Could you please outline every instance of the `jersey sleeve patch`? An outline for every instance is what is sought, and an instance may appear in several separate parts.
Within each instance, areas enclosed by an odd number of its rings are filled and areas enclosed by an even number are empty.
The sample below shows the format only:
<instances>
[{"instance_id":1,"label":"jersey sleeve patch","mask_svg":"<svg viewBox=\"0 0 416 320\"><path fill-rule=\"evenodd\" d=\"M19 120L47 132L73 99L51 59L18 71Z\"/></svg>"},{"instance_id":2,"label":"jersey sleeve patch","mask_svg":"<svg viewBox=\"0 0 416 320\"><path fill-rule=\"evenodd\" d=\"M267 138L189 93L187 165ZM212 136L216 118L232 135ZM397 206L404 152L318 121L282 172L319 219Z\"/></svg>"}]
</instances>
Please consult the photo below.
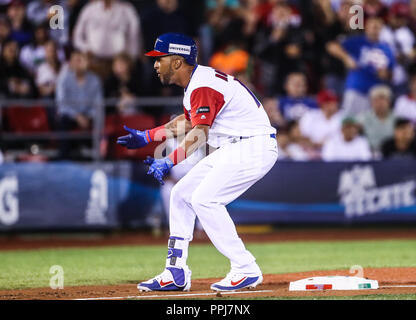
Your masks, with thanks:
<instances>
[{"instance_id":1,"label":"jersey sleeve patch","mask_svg":"<svg viewBox=\"0 0 416 320\"><path fill-rule=\"evenodd\" d=\"M205 107L200 107L196 110L196 114L203 113L210 113L210 107L208 106L203 106Z\"/></svg>"},{"instance_id":2,"label":"jersey sleeve patch","mask_svg":"<svg viewBox=\"0 0 416 320\"><path fill-rule=\"evenodd\" d=\"M191 105L191 115L190 115L192 126L193 127L197 125L207 125L211 126L216 116L225 103L223 94L211 88L207 87L201 87L194 90L191 95L190 99Z\"/></svg>"}]
</instances>

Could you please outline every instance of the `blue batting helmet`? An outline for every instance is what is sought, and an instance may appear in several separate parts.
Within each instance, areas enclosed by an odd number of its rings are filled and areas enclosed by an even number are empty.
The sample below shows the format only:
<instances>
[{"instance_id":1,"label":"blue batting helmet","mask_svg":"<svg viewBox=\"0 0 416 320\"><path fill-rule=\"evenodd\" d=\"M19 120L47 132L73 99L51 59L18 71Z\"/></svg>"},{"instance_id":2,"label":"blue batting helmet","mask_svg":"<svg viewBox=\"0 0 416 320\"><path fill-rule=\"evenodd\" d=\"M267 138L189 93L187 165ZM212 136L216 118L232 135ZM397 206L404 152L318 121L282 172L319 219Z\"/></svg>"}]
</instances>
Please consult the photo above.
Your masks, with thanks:
<instances>
[{"instance_id":1,"label":"blue batting helmet","mask_svg":"<svg viewBox=\"0 0 416 320\"><path fill-rule=\"evenodd\" d=\"M185 58L186 62L191 65L195 65L197 61L197 47L195 41L190 37L183 34L175 33L166 33L159 36L156 41L154 46L154 50L150 51L145 54L147 56L158 57L170 55L179 55Z\"/></svg>"}]
</instances>

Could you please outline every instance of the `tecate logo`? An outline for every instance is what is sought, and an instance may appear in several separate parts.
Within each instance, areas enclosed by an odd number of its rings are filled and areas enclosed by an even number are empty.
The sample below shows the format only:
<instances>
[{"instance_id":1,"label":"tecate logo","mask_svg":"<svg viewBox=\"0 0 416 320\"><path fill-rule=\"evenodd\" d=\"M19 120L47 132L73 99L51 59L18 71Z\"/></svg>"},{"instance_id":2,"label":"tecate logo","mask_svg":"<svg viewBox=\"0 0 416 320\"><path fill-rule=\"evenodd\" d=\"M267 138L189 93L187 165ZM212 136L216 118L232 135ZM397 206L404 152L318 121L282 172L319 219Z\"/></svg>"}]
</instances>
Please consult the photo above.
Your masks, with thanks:
<instances>
[{"instance_id":1,"label":"tecate logo","mask_svg":"<svg viewBox=\"0 0 416 320\"><path fill-rule=\"evenodd\" d=\"M339 183L338 192L345 207L345 214L348 218L361 216L394 209L411 206L415 205L416 201L414 194L416 187L416 180L403 181L393 184L377 187L374 171L371 165L362 166L356 165L350 170L345 170L341 172Z\"/></svg>"}]
</instances>

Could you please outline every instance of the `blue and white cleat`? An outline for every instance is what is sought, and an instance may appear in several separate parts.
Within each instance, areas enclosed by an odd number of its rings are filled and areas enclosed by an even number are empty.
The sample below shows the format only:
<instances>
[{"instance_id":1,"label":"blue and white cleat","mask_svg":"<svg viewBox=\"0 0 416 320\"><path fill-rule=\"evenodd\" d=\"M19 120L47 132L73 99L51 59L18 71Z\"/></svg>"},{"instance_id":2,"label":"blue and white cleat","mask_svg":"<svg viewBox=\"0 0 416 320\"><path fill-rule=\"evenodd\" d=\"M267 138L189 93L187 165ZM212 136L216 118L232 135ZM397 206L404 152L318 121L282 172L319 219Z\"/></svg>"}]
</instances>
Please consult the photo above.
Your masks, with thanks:
<instances>
[{"instance_id":1,"label":"blue and white cleat","mask_svg":"<svg viewBox=\"0 0 416 320\"><path fill-rule=\"evenodd\" d=\"M262 275L255 276L251 276L239 273L230 272L224 279L211 285L211 289L217 291L233 291L242 289L246 288L251 289L255 288L258 284L262 283L263 279Z\"/></svg>"},{"instance_id":2,"label":"blue and white cleat","mask_svg":"<svg viewBox=\"0 0 416 320\"><path fill-rule=\"evenodd\" d=\"M161 274L147 281L139 283L137 286L138 290L143 291L189 291L191 287L191 276L192 272L187 267L186 269L180 268L167 267Z\"/></svg>"}]
</instances>

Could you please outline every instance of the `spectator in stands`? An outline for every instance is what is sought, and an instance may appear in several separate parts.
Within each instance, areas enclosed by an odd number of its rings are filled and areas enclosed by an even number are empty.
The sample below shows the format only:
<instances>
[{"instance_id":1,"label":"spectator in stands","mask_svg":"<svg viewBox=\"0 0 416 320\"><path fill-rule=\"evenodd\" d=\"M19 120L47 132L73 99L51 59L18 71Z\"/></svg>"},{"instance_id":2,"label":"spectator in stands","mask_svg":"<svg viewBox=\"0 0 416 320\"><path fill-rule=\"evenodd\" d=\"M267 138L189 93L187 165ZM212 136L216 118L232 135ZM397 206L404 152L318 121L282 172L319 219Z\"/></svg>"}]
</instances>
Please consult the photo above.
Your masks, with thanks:
<instances>
[{"instance_id":1,"label":"spectator in stands","mask_svg":"<svg viewBox=\"0 0 416 320\"><path fill-rule=\"evenodd\" d=\"M305 75L299 72L295 72L288 75L285 85L287 95L276 99L265 99L264 103L264 107L273 125L278 127L284 125L287 121L294 120L299 120L308 110L315 109L320 109L314 98L307 96L307 80Z\"/></svg>"},{"instance_id":2,"label":"spectator in stands","mask_svg":"<svg viewBox=\"0 0 416 320\"><path fill-rule=\"evenodd\" d=\"M259 27L264 27L268 25L269 21L269 15L272 10L274 5L276 1L274 0L266 0L264 1L257 1L255 9L254 9L258 17L259 23Z\"/></svg>"},{"instance_id":3,"label":"spectator in stands","mask_svg":"<svg viewBox=\"0 0 416 320\"><path fill-rule=\"evenodd\" d=\"M416 158L416 147L415 130L413 125L410 120L398 118L395 123L394 137L384 142L382 146L382 153L384 158L395 159L412 158Z\"/></svg>"},{"instance_id":4,"label":"spectator in stands","mask_svg":"<svg viewBox=\"0 0 416 320\"><path fill-rule=\"evenodd\" d=\"M19 62L18 57L19 51L18 42L11 40L4 42L0 62L0 94L7 98L29 98L35 96L34 84L30 75Z\"/></svg>"},{"instance_id":5,"label":"spectator in stands","mask_svg":"<svg viewBox=\"0 0 416 320\"><path fill-rule=\"evenodd\" d=\"M214 68L223 72L236 76L247 71L248 66L250 59L250 54L244 48L240 43L230 40L229 44L222 49L214 53L209 62L209 65Z\"/></svg>"},{"instance_id":6,"label":"spectator in stands","mask_svg":"<svg viewBox=\"0 0 416 320\"><path fill-rule=\"evenodd\" d=\"M367 111L364 111L357 116L357 119L360 124L364 134L368 139L371 149L377 155L384 140L393 136L395 118L391 110L392 92L388 86L384 85L377 85L372 87L369 93L371 109Z\"/></svg>"},{"instance_id":7,"label":"spectator in stands","mask_svg":"<svg viewBox=\"0 0 416 320\"><path fill-rule=\"evenodd\" d=\"M0 15L0 52L1 52L3 44L5 41L9 40L10 34L11 32L10 23L7 17L3 15Z\"/></svg>"},{"instance_id":8,"label":"spectator in stands","mask_svg":"<svg viewBox=\"0 0 416 320\"><path fill-rule=\"evenodd\" d=\"M27 71L33 75L35 75L40 64L45 61L46 51L45 46L49 39L48 31L49 27L47 24L43 24L36 27L34 31L34 38L32 42L24 46L21 50L20 56L20 60L21 64L25 67ZM64 51L59 48L57 53L60 61L65 61L65 56Z\"/></svg>"},{"instance_id":9,"label":"spectator in stands","mask_svg":"<svg viewBox=\"0 0 416 320\"><path fill-rule=\"evenodd\" d=\"M220 50L229 43L231 38L234 42L244 43L246 47L245 50L253 47L255 35L260 17L258 10L260 0L224 1L216 1L208 0L206 2L209 31L211 36L213 39L213 46L210 51L210 53Z\"/></svg>"},{"instance_id":10,"label":"spectator in stands","mask_svg":"<svg viewBox=\"0 0 416 320\"><path fill-rule=\"evenodd\" d=\"M393 70L392 78L392 82L395 95L406 93L407 85L407 80L408 80L405 68L413 61L416 56L413 48L415 44L415 36L408 26L410 9L409 5L403 2L397 2L392 4L388 16L388 24L381 30L380 37L380 41L388 43L395 56L397 62Z\"/></svg>"},{"instance_id":11,"label":"spectator in stands","mask_svg":"<svg viewBox=\"0 0 416 320\"><path fill-rule=\"evenodd\" d=\"M58 50L56 45L53 40L49 40L44 44L45 55L45 59L39 66L36 70L35 78L35 82L37 86L40 96L43 97L53 98L55 94L56 85L57 79L61 65L61 61L58 57Z\"/></svg>"},{"instance_id":12,"label":"spectator in stands","mask_svg":"<svg viewBox=\"0 0 416 320\"><path fill-rule=\"evenodd\" d=\"M368 91L373 86L382 82L389 83L393 67L395 63L394 55L388 45L379 41L379 35L384 23L382 19L376 16L366 18L365 26L365 33L362 35L353 35L348 37L340 44L337 42L330 42L327 47L328 52L343 61L343 62L349 70L346 80L342 108L347 114L356 115L360 112L369 109Z\"/></svg>"},{"instance_id":13,"label":"spectator in stands","mask_svg":"<svg viewBox=\"0 0 416 320\"><path fill-rule=\"evenodd\" d=\"M69 66L62 69L58 77L56 88L56 97L58 121L58 128L63 131L68 131L76 129L89 130L92 124L91 119L98 114L98 109L103 107L103 95L101 82L98 76L88 70L88 59L86 54L75 50L71 54ZM71 151L73 151L73 143L67 140L63 140L60 145L60 158L65 159L71 156Z\"/></svg>"},{"instance_id":14,"label":"spectator in stands","mask_svg":"<svg viewBox=\"0 0 416 320\"><path fill-rule=\"evenodd\" d=\"M213 0L205 0L205 4L207 13L206 16L207 23L210 28L211 36L215 42L214 47L218 47L221 42L219 38L224 31L231 25L234 19L238 14L240 8L240 4L238 0L227 0L223 1Z\"/></svg>"},{"instance_id":15,"label":"spectator in stands","mask_svg":"<svg viewBox=\"0 0 416 320\"><path fill-rule=\"evenodd\" d=\"M207 19L208 23L219 31L222 31L225 26L229 23L233 15L236 15L238 10L239 10L240 6L239 0L223 0L225 1L217 0L205 0L205 5L207 9Z\"/></svg>"},{"instance_id":16,"label":"spectator in stands","mask_svg":"<svg viewBox=\"0 0 416 320\"><path fill-rule=\"evenodd\" d=\"M82 9L74 30L74 46L81 51L89 54L90 62L90 68L98 74L104 79L108 76L111 70L112 58L116 55L123 52L127 53L133 59L137 58L142 50L140 24L140 19L134 7L130 3L120 0L99 0L90 2ZM158 20L152 20L153 25L156 26L162 22Z\"/></svg>"},{"instance_id":17,"label":"spectator in stands","mask_svg":"<svg viewBox=\"0 0 416 320\"><path fill-rule=\"evenodd\" d=\"M202 64L209 64L209 60L215 51L219 50L224 44L221 38L224 30L228 27L235 16L236 16L239 9L239 0L227 0L223 1L209 0L204 0L205 10L205 19L200 32L200 45L202 49L200 53Z\"/></svg>"},{"instance_id":18,"label":"spectator in stands","mask_svg":"<svg viewBox=\"0 0 416 320\"><path fill-rule=\"evenodd\" d=\"M143 32L144 44L147 51L153 50L155 40L160 34L171 32L176 32L191 35L195 35L195 30L191 29L190 19L187 19L185 13L181 8L178 0L159 0L155 1L152 1L150 6L141 11L142 26ZM154 60L144 56L143 61L143 71L149 80L146 84L147 86L147 94L157 96L161 95L164 96L180 95L184 93L179 87L171 86L167 87L162 85L157 77L154 76ZM152 113L155 115L155 109Z\"/></svg>"},{"instance_id":19,"label":"spectator in stands","mask_svg":"<svg viewBox=\"0 0 416 320\"><path fill-rule=\"evenodd\" d=\"M291 158L290 155L288 148L290 141L288 131L286 127L280 127L276 138L277 140L278 147L279 153L279 160L287 160Z\"/></svg>"},{"instance_id":20,"label":"spectator in stands","mask_svg":"<svg viewBox=\"0 0 416 320\"><path fill-rule=\"evenodd\" d=\"M68 0L66 4L67 6L66 17L68 24L69 29L68 32L68 45L72 45L73 33L76 23L81 12L83 8L89 0Z\"/></svg>"},{"instance_id":21,"label":"spectator in stands","mask_svg":"<svg viewBox=\"0 0 416 320\"><path fill-rule=\"evenodd\" d=\"M266 94L268 95L277 93L280 94L284 92L284 79L291 73L297 71L307 73L309 69L307 66L307 59L311 52L307 52L307 41L305 32L300 26L301 21L299 16L293 20L292 9L286 2L278 2L273 8L270 17L270 26L265 32L267 37L259 46L259 57L266 62L267 72L272 73L273 80L269 81L268 88L266 88Z\"/></svg>"},{"instance_id":22,"label":"spectator in stands","mask_svg":"<svg viewBox=\"0 0 416 320\"><path fill-rule=\"evenodd\" d=\"M48 29L49 35L55 42L61 46L65 46L69 41L69 16L70 12L66 3L70 3L72 1L56 0L33 0L28 3L27 10L27 16L29 21L35 26L47 23L48 24L53 14L56 14L56 12L50 12L50 8L55 5L58 5L63 8L65 15L63 21L64 25L63 29L59 28L54 29L50 28Z\"/></svg>"},{"instance_id":23,"label":"spectator in stands","mask_svg":"<svg viewBox=\"0 0 416 320\"><path fill-rule=\"evenodd\" d=\"M363 8L364 8L364 14L369 17L379 17L383 19L384 20L386 20L389 12L389 8L384 4L382 0L365 0Z\"/></svg>"},{"instance_id":24,"label":"spectator in stands","mask_svg":"<svg viewBox=\"0 0 416 320\"><path fill-rule=\"evenodd\" d=\"M213 68L232 75L240 81L247 87L252 91L256 93L257 90L252 80L253 78L252 66L253 62L253 57L251 56L249 51L245 49L246 45L240 40L229 40L228 44L224 47L213 54L209 62L209 66L213 67Z\"/></svg>"},{"instance_id":25,"label":"spectator in stands","mask_svg":"<svg viewBox=\"0 0 416 320\"><path fill-rule=\"evenodd\" d=\"M343 119L341 133L335 135L325 142L322 149L322 160L327 161L366 161L371 159L371 150L366 138L359 136L359 126L357 122L354 118L348 117Z\"/></svg>"},{"instance_id":26,"label":"spectator in stands","mask_svg":"<svg viewBox=\"0 0 416 320\"><path fill-rule=\"evenodd\" d=\"M409 3L409 8L410 6L409 13L409 27L413 33L414 34L416 34L416 1L414 0L410 0Z\"/></svg>"},{"instance_id":27,"label":"spectator in stands","mask_svg":"<svg viewBox=\"0 0 416 320\"><path fill-rule=\"evenodd\" d=\"M352 34L355 30L350 27L350 21L351 15L349 11L351 7L354 3L350 0L341 0L339 7L333 12L331 1L327 1L318 1L314 2L317 11L316 15L317 19L314 19L313 27L319 46L315 49L319 52L321 59L319 63L322 73L322 78L324 87L335 92L338 97L342 97L344 90L344 85L346 74L346 69L342 61L329 54L325 47L328 42L335 41L341 37Z\"/></svg>"},{"instance_id":28,"label":"spectator in stands","mask_svg":"<svg viewBox=\"0 0 416 320\"><path fill-rule=\"evenodd\" d=\"M111 75L107 80L105 84L105 96L112 98L119 98L119 101L117 105L117 111L121 114L130 114L135 113L138 111L135 107L133 100L142 94L140 76L136 70L133 61L127 54L121 53L114 58L112 66L112 71Z\"/></svg>"},{"instance_id":29,"label":"spectator in stands","mask_svg":"<svg viewBox=\"0 0 416 320\"><path fill-rule=\"evenodd\" d=\"M150 50L153 49L155 39L161 34L169 32L175 32L189 34L193 33L187 20L179 5L178 0L157 0L152 6L141 12L144 41L146 50Z\"/></svg>"},{"instance_id":30,"label":"spectator in stands","mask_svg":"<svg viewBox=\"0 0 416 320\"><path fill-rule=\"evenodd\" d=\"M409 120L416 124L416 73L411 73L409 81L409 90L408 94L401 95L396 101L393 112L397 118L404 118Z\"/></svg>"},{"instance_id":31,"label":"spectator in stands","mask_svg":"<svg viewBox=\"0 0 416 320\"><path fill-rule=\"evenodd\" d=\"M287 126L279 128L277 136L277 140L279 149L279 159L284 160L305 161L309 160L309 155L307 151L302 142L302 138L299 133L297 121L291 121Z\"/></svg>"},{"instance_id":32,"label":"spectator in stands","mask_svg":"<svg viewBox=\"0 0 416 320\"><path fill-rule=\"evenodd\" d=\"M31 25L26 18L26 8L24 3L20 0L12 0L9 5L7 11L7 15L10 21L11 25L11 33L10 37L18 43L20 47L21 47L30 42L32 38Z\"/></svg>"},{"instance_id":33,"label":"spectator in stands","mask_svg":"<svg viewBox=\"0 0 416 320\"><path fill-rule=\"evenodd\" d=\"M260 8L262 1L260 0L246 0L244 1L240 1L239 17L241 21L240 24L242 25L241 32L244 38L245 39L251 42L252 38L255 34L257 30L257 26L260 21L262 17L261 8Z\"/></svg>"},{"instance_id":34,"label":"spectator in stands","mask_svg":"<svg viewBox=\"0 0 416 320\"><path fill-rule=\"evenodd\" d=\"M48 21L49 19L49 8L54 5L58 5L62 6L63 5L63 1L49 0L32 0L28 3L27 10L27 16L29 20L34 25L39 25L44 23Z\"/></svg>"},{"instance_id":35,"label":"spectator in stands","mask_svg":"<svg viewBox=\"0 0 416 320\"><path fill-rule=\"evenodd\" d=\"M300 131L304 137L306 137L320 153L320 150L325 141L339 132L341 128L342 116L341 112L339 110L339 105L338 98L334 92L326 89L320 91L317 96L317 101L321 109L310 109L300 118L299 125Z\"/></svg>"}]
</instances>

